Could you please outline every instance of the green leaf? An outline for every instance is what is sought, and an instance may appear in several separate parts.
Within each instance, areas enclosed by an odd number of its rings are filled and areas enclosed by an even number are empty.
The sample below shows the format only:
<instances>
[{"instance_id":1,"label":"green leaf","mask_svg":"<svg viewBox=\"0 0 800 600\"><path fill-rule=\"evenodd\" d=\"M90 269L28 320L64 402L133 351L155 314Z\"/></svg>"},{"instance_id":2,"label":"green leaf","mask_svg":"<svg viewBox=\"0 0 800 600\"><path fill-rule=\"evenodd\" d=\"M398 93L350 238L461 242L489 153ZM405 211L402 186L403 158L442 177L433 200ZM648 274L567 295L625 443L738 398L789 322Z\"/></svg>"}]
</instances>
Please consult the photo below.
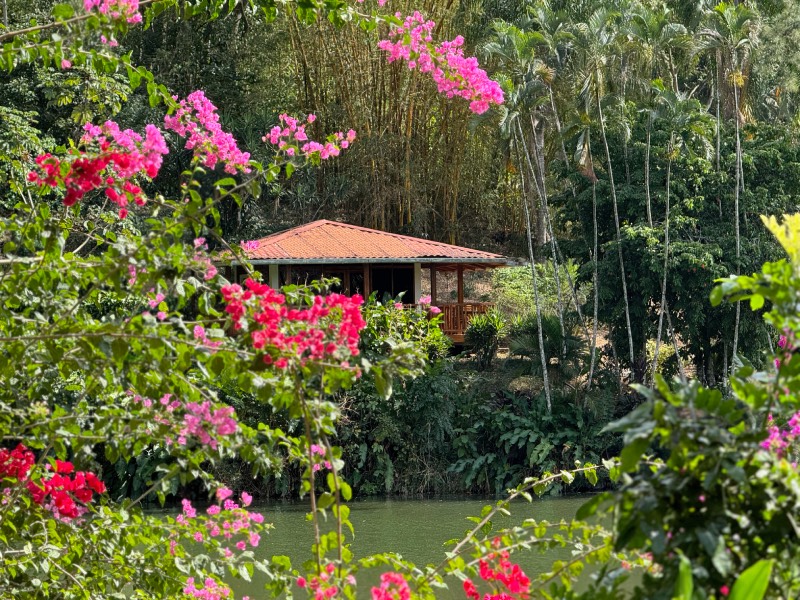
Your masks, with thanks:
<instances>
[{"instance_id":1,"label":"green leaf","mask_svg":"<svg viewBox=\"0 0 800 600\"><path fill-rule=\"evenodd\" d=\"M349 484L343 481L340 481L340 492L345 501L351 500L352 496L352 490Z\"/></svg>"},{"instance_id":2,"label":"green leaf","mask_svg":"<svg viewBox=\"0 0 800 600\"><path fill-rule=\"evenodd\" d=\"M764 305L765 300L763 296L759 294L753 294L750 298L750 307L753 311L761 309Z\"/></svg>"},{"instance_id":3,"label":"green leaf","mask_svg":"<svg viewBox=\"0 0 800 600\"><path fill-rule=\"evenodd\" d=\"M73 7L68 4L59 4L54 7L52 13L55 19L65 20L73 17L75 13Z\"/></svg>"},{"instance_id":4,"label":"green leaf","mask_svg":"<svg viewBox=\"0 0 800 600\"><path fill-rule=\"evenodd\" d=\"M676 582L675 595L675 600L692 600L693 590L693 578L691 564L687 557L682 554L680 556L679 575Z\"/></svg>"},{"instance_id":5,"label":"green leaf","mask_svg":"<svg viewBox=\"0 0 800 600\"><path fill-rule=\"evenodd\" d=\"M774 561L764 559L750 566L739 576L732 589L728 600L762 600L766 593L768 586Z\"/></svg>"},{"instance_id":6,"label":"green leaf","mask_svg":"<svg viewBox=\"0 0 800 600\"><path fill-rule=\"evenodd\" d=\"M595 469L590 469L585 472L585 476L587 480L591 485L595 486L598 482L598 478L597 473Z\"/></svg>"},{"instance_id":7,"label":"green leaf","mask_svg":"<svg viewBox=\"0 0 800 600\"><path fill-rule=\"evenodd\" d=\"M608 493L602 493L594 496L582 505L578 510L575 517L578 520L582 521L595 514L602 503L609 498Z\"/></svg>"},{"instance_id":8,"label":"green leaf","mask_svg":"<svg viewBox=\"0 0 800 600\"><path fill-rule=\"evenodd\" d=\"M621 464L621 470L624 472L629 472L635 470L640 460L641 456L650 444L650 439L647 437L640 437L627 444L620 454Z\"/></svg>"}]
</instances>

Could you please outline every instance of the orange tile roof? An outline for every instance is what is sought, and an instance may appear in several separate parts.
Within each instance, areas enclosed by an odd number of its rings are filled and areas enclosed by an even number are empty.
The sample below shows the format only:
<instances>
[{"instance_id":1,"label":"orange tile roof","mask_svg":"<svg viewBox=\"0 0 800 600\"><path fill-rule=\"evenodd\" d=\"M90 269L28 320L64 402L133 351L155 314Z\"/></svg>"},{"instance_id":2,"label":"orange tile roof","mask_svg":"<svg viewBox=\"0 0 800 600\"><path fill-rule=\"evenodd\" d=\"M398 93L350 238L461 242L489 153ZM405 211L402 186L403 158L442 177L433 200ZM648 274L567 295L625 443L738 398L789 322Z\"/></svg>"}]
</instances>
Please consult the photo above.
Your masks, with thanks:
<instances>
[{"instance_id":1,"label":"orange tile roof","mask_svg":"<svg viewBox=\"0 0 800 600\"><path fill-rule=\"evenodd\" d=\"M295 263L356 262L452 262L502 266L518 263L501 255L403 235L395 234L328 220L320 220L256 240L254 248L246 251L248 259L288 264Z\"/></svg>"}]
</instances>

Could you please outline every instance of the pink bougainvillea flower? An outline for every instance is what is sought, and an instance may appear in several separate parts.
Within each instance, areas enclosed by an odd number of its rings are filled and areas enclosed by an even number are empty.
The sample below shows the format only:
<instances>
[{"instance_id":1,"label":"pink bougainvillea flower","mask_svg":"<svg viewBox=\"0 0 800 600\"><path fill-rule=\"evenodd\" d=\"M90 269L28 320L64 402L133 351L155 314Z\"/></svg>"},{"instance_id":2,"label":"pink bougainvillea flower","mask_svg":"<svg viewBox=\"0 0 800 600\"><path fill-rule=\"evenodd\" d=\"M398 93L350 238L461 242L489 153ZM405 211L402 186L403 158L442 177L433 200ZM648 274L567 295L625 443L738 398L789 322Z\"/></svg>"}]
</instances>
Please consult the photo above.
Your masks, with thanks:
<instances>
[{"instance_id":1,"label":"pink bougainvillea flower","mask_svg":"<svg viewBox=\"0 0 800 600\"><path fill-rule=\"evenodd\" d=\"M404 18L403 25L393 27L389 34L389 38L379 41L378 48L388 53L387 59L390 63L399 60L405 61L410 69L429 74L437 85L438 90L449 98L458 97L469 100L470 110L478 115L486 112L492 104L498 105L503 103L504 97L501 87L498 83L490 79L474 57L465 57L463 52L464 38L459 36L450 41L444 41L438 45L434 45L432 34L436 26L434 21L425 19L418 11ZM398 19L403 15L397 13Z\"/></svg>"},{"instance_id":2,"label":"pink bougainvillea flower","mask_svg":"<svg viewBox=\"0 0 800 600\"><path fill-rule=\"evenodd\" d=\"M94 10L112 19L117 20L123 19L131 24L139 23L143 20L139 10L139 0L83 0L84 9L88 12Z\"/></svg>"},{"instance_id":3,"label":"pink bougainvillea flower","mask_svg":"<svg viewBox=\"0 0 800 600\"><path fill-rule=\"evenodd\" d=\"M185 148L193 151L195 157L202 165L212 169L218 164L223 164L225 172L232 174L239 172L249 173L249 153L241 151L232 135L222 129L216 107L205 95L202 90L197 90L178 102L179 106L173 115L167 115L164 119L165 128L186 138Z\"/></svg>"}]
</instances>

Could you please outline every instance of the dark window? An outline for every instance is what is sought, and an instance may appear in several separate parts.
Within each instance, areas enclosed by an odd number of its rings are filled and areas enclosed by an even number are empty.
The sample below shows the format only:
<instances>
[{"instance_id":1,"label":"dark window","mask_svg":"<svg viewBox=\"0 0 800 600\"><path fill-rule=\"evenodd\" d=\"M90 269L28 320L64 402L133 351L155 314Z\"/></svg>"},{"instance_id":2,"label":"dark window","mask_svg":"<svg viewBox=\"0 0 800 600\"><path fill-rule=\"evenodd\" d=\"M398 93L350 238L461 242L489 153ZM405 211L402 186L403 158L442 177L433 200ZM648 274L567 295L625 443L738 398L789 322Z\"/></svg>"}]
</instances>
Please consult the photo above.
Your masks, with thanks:
<instances>
[{"instance_id":1,"label":"dark window","mask_svg":"<svg viewBox=\"0 0 800 600\"><path fill-rule=\"evenodd\" d=\"M407 303L412 303L416 301L413 297L413 268L392 267L388 268L372 268L372 290L377 292L377 296L379 300L383 300L385 296L395 298L403 292L403 301Z\"/></svg>"}]
</instances>

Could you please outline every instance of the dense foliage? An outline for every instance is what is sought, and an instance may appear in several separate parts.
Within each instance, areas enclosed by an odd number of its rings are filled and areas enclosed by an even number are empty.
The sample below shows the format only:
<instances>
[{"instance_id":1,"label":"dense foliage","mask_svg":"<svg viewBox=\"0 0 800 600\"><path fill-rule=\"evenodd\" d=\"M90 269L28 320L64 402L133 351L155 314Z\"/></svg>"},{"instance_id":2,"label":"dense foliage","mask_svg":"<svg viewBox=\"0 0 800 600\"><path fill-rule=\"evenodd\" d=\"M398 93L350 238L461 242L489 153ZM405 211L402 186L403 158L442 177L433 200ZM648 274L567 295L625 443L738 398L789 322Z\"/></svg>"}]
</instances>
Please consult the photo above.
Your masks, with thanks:
<instances>
[{"instance_id":1,"label":"dense foliage","mask_svg":"<svg viewBox=\"0 0 800 600\"><path fill-rule=\"evenodd\" d=\"M54 6L4 0L0 148L0 436L0 594L34 598L231 598L230 581L264 573L270 596L357 597L361 570L382 569L372 599L434 597L443 586L460 588L469 599L544 598L790 598L798 595L797 532L800 365L800 217L765 218L770 238L754 215L789 209L795 202L796 145L791 129L775 130L757 119L792 120L793 93L777 92L792 70L767 59L759 72L753 58L761 28L776 32L792 4L676 4L674 12L651 4L578 2L563 5L476 3L485 12L434 2L435 24L419 13L391 15L383 2L96 0ZM386 193L364 214L364 223L411 228L421 196L423 228L455 240L461 199L522 197L521 209L498 201L495 224L506 213L528 240L533 309L512 323L508 359L491 380L450 359L436 308L423 299L416 309L333 293L328 282L272 289L246 264L243 213L295 186L296 199L325 198L330 181ZM448 548L439 565L417 566L390 552L354 560L349 506L354 486L363 493L449 489L451 476L468 489L510 495L471 519L475 527ZM314 542L302 568L283 556L260 558L253 552L269 529L246 487L283 478L283 490L307 497ZM532 520L497 530L493 516L562 486L596 487L602 481L610 488L586 501L573 521L555 524ZM490 17L501 17L484 46L504 90L479 67L464 39L447 31L454 24L479 33ZM471 329L480 367L490 367L504 319L497 312ZM569 550L545 572L525 574L512 559L516 552ZM251 78L228 99L246 123L230 131L216 104L238 72ZM669 385L658 372L660 343L672 343L681 379ZM295 118L278 107L284 90L321 109ZM290 49L296 66L263 67L260 52ZM470 133L468 110L485 126L500 121L489 143ZM180 511L166 516L141 510L147 499L175 501ZM242 284L226 280L219 266L236 259L249 274ZM177 33L190 53L162 72ZM206 61L214 84L203 91L194 68ZM740 275L782 249L790 258L768 262L753 276ZM714 119L685 91L690 87L720 115ZM622 383L653 378L635 398ZM599 322L608 334L608 351L597 352ZM320 33L347 39L352 46L320 43ZM712 309L705 302L713 277L733 272L714 287ZM686 382L685 359L693 359L699 381ZM360 67L378 82L341 76ZM261 104L259 88L274 83L275 95ZM221 481L233 464L249 475ZM485 169L464 169L470 156Z\"/></svg>"}]
</instances>

